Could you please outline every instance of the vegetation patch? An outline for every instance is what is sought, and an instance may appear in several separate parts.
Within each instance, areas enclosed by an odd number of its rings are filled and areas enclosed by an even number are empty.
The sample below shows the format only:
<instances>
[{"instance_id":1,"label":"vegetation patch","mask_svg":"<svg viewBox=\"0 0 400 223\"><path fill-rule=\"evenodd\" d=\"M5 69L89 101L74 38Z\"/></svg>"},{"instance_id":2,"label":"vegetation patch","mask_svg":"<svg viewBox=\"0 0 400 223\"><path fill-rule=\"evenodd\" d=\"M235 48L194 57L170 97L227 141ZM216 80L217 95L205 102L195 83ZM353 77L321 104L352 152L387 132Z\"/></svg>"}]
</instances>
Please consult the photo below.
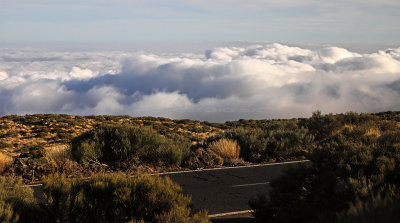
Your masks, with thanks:
<instances>
[{"instance_id":1,"label":"vegetation patch","mask_svg":"<svg viewBox=\"0 0 400 223\"><path fill-rule=\"evenodd\" d=\"M105 163L113 167L125 170L134 165L144 162L162 165L174 165L178 166L189 156L191 143L190 141L178 135L162 136L150 127L137 127L127 124L114 124L112 125L103 125L96 129L80 136L73 140L72 145L72 154L78 161L83 163L92 162L96 162Z\"/></svg>"},{"instance_id":2,"label":"vegetation patch","mask_svg":"<svg viewBox=\"0 0 400 223\"><path fill-rule=\"evenodd\" d=\"M240 148L236 141L230 139L222 138L209 144L209 148L218 155L225 159L239 159L240 149Z\"/></svg>"},{"instance_id":3,"label":"vegetation patch","mask_svg":"<svg viewBox=\"0 0 400 223\"><path fill-rule=\"evenodd\" d=\"M263 163L280 161L305 159L322 145L336 136L344 133L367 139L383 137L388 131L396 132L400 127L400 112L386 112L374 114L362 114L352 113L324 115L316 111L310 118L268 120L242 120L222 123L212 123L186 119L178 120L156 117L100 116L81 116L42 114L19 116L13 115L0 117L0 148L2 153L10 155L13 159L12 164L3 170L3 175L14 176L22 176L25 181L40 181L43 176L54 173L62 173L70 177L88 177L97 173L119 171L134 173L138 171L145 172L154 172L187 168L191 169L221 166L244 165L251 163Z\"/></svg>"},{"instance_id":4,"label":"vegetation patch","mask_svg":"<svg viewBox=\"0 0 400 223\"><path fill-rule=\"evenodd\" d=\"M62 175L55 174L43 178L43 188L45 195L45 199L39 206L33 195L33 190L28 187L23 187L22 180L5 177L0 177L0 222L64 222L68 223L77 222L138 222L203 223L209 223L207 212L191 213L190 204L190 197L183 195L181 188L169 179L153 176L141 176L133 178L127 175L119 174L97 175L88 180L68 180Z\"/></svg>"},{"instance_id":5,"label":"vegetation patch","mask_svg":"<svg viewBox=\"0 0 400 223\"><path fill-rule=\"evenodd\" d=\"M0 176L0 222L40 222L40 216L43 212L39 208L33 195L33 191L30 187L25 187L21 178L16 178L6 177Z\"/></svg>"},{"instance_id":6,"label":"vegetation patch","mask_svg":"<svg viewBox=\"0 0 400 223\"><path fill-rule=\"evenodd\" d=\"M400 182L399 178L400 166L400 132L395 122L386 120L378 120L376 116L358 115L352 113L345 115L340 115L329 117L323 117L319 114L303 122L318 140L309 157L311 164L288 170L285 175L271 182L270 200L263 196L250 202L251 207L255 208L255 214L259 222L373 222L397 222L400 215L395 209L399 207L400 198L399 193ZM325 129L325 124L331 132L318 131L314 128ZM318 120L322 120L322 124L312 124Z\"/></svg>"},{"instance_id":7,"label":"vegetation patch","mask_svg":"<svg viewBox=\"0 0 400 223\"><path fill-rule=\"evenodd\" d=\"M13 158L10 156L3 153L0 153L0 173L3 173L4 170L10 166L11 166L12 162L13 162Z\"/></svg>"}]
</instances>

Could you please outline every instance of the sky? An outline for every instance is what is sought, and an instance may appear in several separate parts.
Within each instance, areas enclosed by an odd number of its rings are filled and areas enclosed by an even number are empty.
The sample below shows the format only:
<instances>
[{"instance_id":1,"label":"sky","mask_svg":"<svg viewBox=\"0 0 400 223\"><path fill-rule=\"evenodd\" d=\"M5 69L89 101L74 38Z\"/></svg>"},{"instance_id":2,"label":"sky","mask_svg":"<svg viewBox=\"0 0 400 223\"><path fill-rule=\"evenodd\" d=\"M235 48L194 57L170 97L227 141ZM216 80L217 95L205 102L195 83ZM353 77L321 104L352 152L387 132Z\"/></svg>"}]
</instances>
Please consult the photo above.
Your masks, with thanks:
<instances>
[{"instance_id":1,"label":"sky","mask_svg":"<svg viewBox=\"0 0 400 223\"><path fill-rule=\"evenodd\" d=\"M399 111L400 105L400 0L238 0L13 0L0 0L0 115L50 113L80 115L116 115L151 116L219 122L242 119L263 119L308 117L317 110L327 113Z\"/></svg>"},{"instance_id":2,"label":"sky","mask_svg":"<svg viewBox=\"0 0 400 223\"><path fill-rule=\"evenodd\" d=\"M72 42L112 42L129 43L133 42L226 41L258 41L304 43L399 43L400 31L398 26L400 19L400 1L395 0L244 0L0 0L0 44L6 42L47 42L51 41Z\"/></svg>"}]
</instances>

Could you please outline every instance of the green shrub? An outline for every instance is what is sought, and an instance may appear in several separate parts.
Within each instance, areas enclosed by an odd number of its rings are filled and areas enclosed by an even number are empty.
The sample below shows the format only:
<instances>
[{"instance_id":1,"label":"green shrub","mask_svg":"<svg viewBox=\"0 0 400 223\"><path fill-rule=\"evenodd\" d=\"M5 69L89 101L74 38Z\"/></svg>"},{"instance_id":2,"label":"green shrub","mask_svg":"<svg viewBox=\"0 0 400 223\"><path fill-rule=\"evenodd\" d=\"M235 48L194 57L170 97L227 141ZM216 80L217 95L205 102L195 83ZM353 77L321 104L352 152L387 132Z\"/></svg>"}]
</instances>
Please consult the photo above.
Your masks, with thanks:
<instances>
[{"instance_id":1,"label":"green shrub","mask_svg":"<svg viewBox=\"0 0 400 223\"><path fill-rule=\"evenodd\" d=\"M360 223L371 223L380 222L391 223L395 223L399 222L400 216L399 209L400 211L400 195L399 191L396 187L391 186L387 187L383 187L376 195L373 195L366 201L357 200L356 202L351 204L349 210L348 210L339 216L339 223L351 223L355 222Z\"/></svg>"},{"instance_id":2,"label":"green shrub","mask_svg":"<svg viewBox=\"0 0 400 223\"><path fill-rule=\"evenodd\" d=\"M308 129L309 132L314 135L316 140L323 140L329 137L343 126L343 124L339 119L338 121L338 117L331 114L326 115L322 115L320 111L318 111L313 113L312 117L308 119L303 120L299 125L303 126Z\"/></svg>"},{"instance_id":3,"label":"green shrub","mask_svg":"<svg viewBox=\"0 0 400 223\"><path fill-rule=\"evenodd\" d=\"M219 167L223 165L224 163L224 159L214 152L212 150L208 149L199 148L194 151L192 151L190 156L185 162L184 166L194 169L201 168Z\"/></svg>"},{"instance_id":4,"label":"green shrub","mask_svg":"<svg viewBox=\"0 0 400 223\"><path fill-rule=\"evenodd\" d=\"M314 141L314 137L308 133L307 129L301 128L294 128L290 127L289 129L283 129L279 128L274 130L266 129L259 129L247 130L243 128L239 128L227 130L222 136L237 141L241 149L240 152L240 157L243 157L246 161L255 162L263 162L277 160L282 160L293 157L297 158L307 153L311 148ZM209 140L213 141L216 139L211 139Z\"/></svg>"},{"instance_id":5,"label":"green shrub","mask_svg":"<svg viewBox=\"0 0 400 223\"><path fill-rule=\"evenodd\" d=\"M6 177L0 176L0 222L40 222L40 216L42 212L37 205L35 199L33 195L33 190L28 187L23 187L22 179L18 178Z\"/></svg>"},{"instance_id":6,"label":"green shrub","mask_svg":"<svg viewBox=\"0 0 400 223\"><path fill-rule=\"evenodd\" d=\"M0 141L0 149L8 148L14 146L12 144L2 141Z\"/></svg>"},{"instance_id":7,"label":"green shrub","mask_svg":"<svg viewBox=\"0 0 400 223\"><path fill-rule=\"evenodd\" d=\"M44 190L49 204L48 211L53 217L53 222L177 222L209 222L207 214L202 212L192 215L190 212L190 198L182 194L181 188L169 179L155 176L141 176L133 178L129 176L121 174L110 174L108 175L99 175L87 180L73 180L68 182L64 176L54 175L48 177L44 179Z\"/></svg>"},{"instance_id":8,"label":"green shrub","mask_svg":"<svg viewBox=\"0 0 400 223\"><path fill-rule=\"evenodd\" d=\"M11 131L7 131L5 135L5 137L18 137L19 136L19 132L15 130L9 130Z\"/></svg>"},{"instance_id":9,"label":"green shrub","mask_svg":"<svg viewBox=\"0 0 400 223\"><path fill-rule=\"evenodd\" d=\"M114 125L102 125L97 129L84 134L76 138L72 142L72 155L80 162L94 162L98 161L115 167L124 169L132 165L137 161L163 165L180 165L186 159L190 152L191 141L176 135L172 135L168 138L159 134L150 127L137 127L130 125L112 124Z\"/></svg>"},{"instance_id":10,"label":"green shrub","mask_svg":"<svg viewBox=\"0 0 400 223\"><path fill-rule=\"evenodd\" d=\"M340 213L348 213L347 219L351 219L351 210L356 206L358 211L356 217L360 219L366 219L361 215L371 216L375 214L380 218L382 212L388 204L379 204L379 199L374 197L378 191L382 191L387 185L400 186L399 172L400 168L400 132L384 131L377 134L369 134L367 130L371 127L368 121L351 129L347 128L325 140L317 147L309 157L313 164L287 171L283 177L271 181L270 200L263 197L250 201L251 207L255 209L255 215L260 222L337 222ZM398 216L399 213L387 208L387 214ZM392 201L393 205L398 205L398 196Z\"/></svg>"},{"instance_id":11,"label":"green shrub","mask_svg":"<svg viewBox=\"0 0 400 223\"><path fill-rule=\"evenodd\" d=\"M15 213L14 210L13 206L9 203L4 202L6 201L0 200L0 222L9 223L14 223L18 222L19 218L19 214Z\"/></svg>"},{"instance_id":12,"label":"green shrub","mask_svg":"<svg viewBox=\"0 0 400 223\"><path fill-rule=\"evenodd\" d=\"M21 153L19 157L22 158L28 157L33 158L39 158L44 157L45 153L44 147L40 145L36 145L28 148L22 149L23 152Z\"/></svg>"}]
</instances>

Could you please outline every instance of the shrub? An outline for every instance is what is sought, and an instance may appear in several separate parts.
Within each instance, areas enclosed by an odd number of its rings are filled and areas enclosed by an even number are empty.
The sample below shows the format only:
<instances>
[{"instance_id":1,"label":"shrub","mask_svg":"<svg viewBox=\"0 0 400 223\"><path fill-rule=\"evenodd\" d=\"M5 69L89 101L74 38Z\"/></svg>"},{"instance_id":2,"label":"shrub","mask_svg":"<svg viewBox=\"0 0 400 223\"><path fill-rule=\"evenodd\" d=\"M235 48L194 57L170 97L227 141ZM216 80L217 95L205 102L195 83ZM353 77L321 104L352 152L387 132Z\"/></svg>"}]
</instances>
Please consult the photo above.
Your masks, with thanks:
<instances>
[{"instance_id":1,"label":"shrub","mask_svg":"<svg viewBox=\"0 0 400 223\"><path fill-rule=\"evenodd\" d=\"M338 117L331 114L326 115L322 115L320 111L315 111L309 119L306 119L301 122L300 125L306 127L310 132L310 133L314 135L316 140L323 140L329 137L343 126L343 124L339 119L338 121ZM352 124L349 120L350 123L347 124Z\"/></svg>"},{"instance_id":2,"label":"shrub","mask_svg":"<svg viewBox=\"0 0 400 223\"><path fill-rule=\"evenodd\" d=\"M238 142L230 139L223 138L209 144L209 148L213 151L220 156L225 159L237 159L239 158L240 148L237 143Z\"/></svg>"},{"instance_id":3,"label":"shrub","mask_svg":"<svg viewBox=\"0 0 400 223\"><path fill-rule=\"evenodd\" d=\"M155 176L141 176L133 178L129 176L121 174L110 174L108 175L98 175L88 180L73 180L69 183L64 176L54 175L48 177L44 179L44 189L48 202L48 212L55 217L51 220L59 222L177 222L209 222L207 214L203 212L191 215L190 210L190 198L182 194L182 189L168 178L163 178Z\"/></svg>"},{"instance_id":4,"label":"shrub","mask_svg":"<svg viewBox=\"0 0 400 223\"><path fill-rule=\"evenodd\" d=\"M0 222L9 223L14 223L18 222L19 218L19 214L15 213L12 205L2 200L0 200Z\"/></svg>"},{"instance_id":5,"label":"shrub","mask_svg":"<svg viewBox=\"0 0 400 223\"><path fill-rule=\"evenodd\" d=\"M71 150L70 146L65 146L59 145L61 146L56 146L52 148L47 148L45 156L46 158L59 172L67 174L71 174L78 170L78 163L72 159Z\"/></svg>"},{"instance_id":6,"label":"shrub","mask_svg":"<svg viewBox=\"0 0 400 223\"><path fill-rule=\"evenodd\" d=\"M36 201L33 195L33 190L28 187L23 187L22 178L17 178L6 177L0 176L0 222L41 222L39 217L42 213L36 203Z\"/></svg>"},{"instance_id":7,"label":"shrub","mask_svg":"<svg viewBox=\"0 0 400 223\"><path fill-rule=\"evenodd\" d=\"M0 141L0 149L9 148L9 147L13 147L13 145L9 143L2 141ZM1 134L0 137L1 139Z\"/></svg>"},{"instance_id":8,"label":"shrub","mask_svg":"<svg viewBox=\"0 0 400 223\"><path fill-rule=\"evenodd\" d=\"M139 158L139 161L161 165L180 165L186 159L190 152L190 141L180 136L174 135L167 137L160 135L150 127L137 127L125 124L114 124L112 125L102 125L97 129L84 134L76 138L72 142L72 154L78 161L83 163L100 161L115 167L125 169L134 164Z\"/></svg>"},{"instance_id":9,"label":"shrub","mask_svg":"<svg viewBox=\"0 0 400 223\"><path fill-rule=\"evenodd\" d=\"M49 148L47 149L45 153L45 157L52 161L59 162L63 162L63 161L68 159L68 160L72 158L71 155L71 148L68 146L55 146L57 147Z\"/></svg>"},{"instance_id":10,"label":"shrub","mask_svg":"<svg viewBox=\"0 0 400 223\"><path fill-rule=\"evenodd\" d=\"M11 137L9 138L18 137L19 136L19 132L15 130L11 130L6 132L5 137Z\"/></svg>"},{"instance_id":11,"label":"shrub","mask_svg":"<svg viewBox=\"0 0 400 223\"><path fill-rule=\"evenodd\" d=\"M358 200L350 205L350 209L345 212L339 216L339 223L350 223L354 222L361 223L373 223L377 222L394 223L399 221L400 217L400 194L398 189L394 186L390 186L386 187L383 187L376 195L372 195L369 200L365 201Z\"/></svg>"},{"instance_id":12,"label":"shrub","mask_svg":"<svg viewBox=\"0 0 400 223\"><path fill-rule=\"evenodd\" d=\"M198 148L198 149L192 152L190 156L185 162L184 166L186 166L193 169L211 167L218 167L224 164L224 159L215 153L211 150L206 150L202 148Z\"/></svg>"},{"instance_id":13,"label":"shrub","mask_svg":"<svg viewBox=\"0 0 400 223\"><path fill-rule=\"evenodd\" d=\"M27 149L24 149L25 152L21 153L20 156L21 158L28 157L35 158L39 158L44 157L45 153L44 147L40 145L35 145L37 146L32 146Z\"/></svg>"},{"instance_id":14,"label":"shrub","mask_svg":"<svg viewBox=\"0 0 400 223\"><path fill-rule=\"evenodd\" d=\"M240 147L240 156L244 158L246 161L255 162L261 162L279 160L285 159L293 157L297 158L309 152L314 141L314 137L308 133L308 132L305 128L294 129L291 127L288 129L261 129L259 128L248 130L241 128L231 129L225 132L223 136L230 139L237 141Z\"/></svg>"},{"instance_id":15,"label":"shrub","mask_svg":"<svg viewBox=\"0 0 400 223\"><path fill-rule=\"evenodd\" d=\"M399 195L390 197L386 195L379 198L377 191L386 191L387 185L399 188L400 184L399 176L400 166L400 132L382 132L378 134L368 134L369 125L358 125L352 130L347 128L321 143L309 157L312 162L310 165L287 171L283 176L272 181L269 201L264 196L251 201L251 207L255 209L255 214L259 221L267 222L337 222L339 214L344 213L348 215L345 219L353 219L355 213L354 223L367 218L362 215L369 216L372 221L374 215L383 222L387 220L400 217L397 211L389 207L397 208ZM391 218L384 218L382 213L386 213Z\"/></svg>"}]
</instances>

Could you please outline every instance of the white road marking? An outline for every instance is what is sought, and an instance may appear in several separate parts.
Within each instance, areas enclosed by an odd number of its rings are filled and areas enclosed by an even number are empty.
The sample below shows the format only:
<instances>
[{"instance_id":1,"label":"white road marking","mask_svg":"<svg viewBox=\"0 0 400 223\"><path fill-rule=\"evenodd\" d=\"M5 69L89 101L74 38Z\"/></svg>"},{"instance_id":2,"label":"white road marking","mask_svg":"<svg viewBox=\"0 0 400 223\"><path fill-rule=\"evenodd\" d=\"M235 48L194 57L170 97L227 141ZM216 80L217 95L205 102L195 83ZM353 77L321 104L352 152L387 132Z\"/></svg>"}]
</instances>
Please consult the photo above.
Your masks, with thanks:
<instances>
[{"instance_id":1,"label":"white road marking","mask_svg":"<svg viewBox=\"0 0 400 223\"><path fill-rule=\"evenodd\" d=\"M201 169L192 170L180 171L169 172L155 173L149 175L164 175L175 174L186 173L197 172L208 171L219 170L230 169L247 168L256 167L267 166L282 165L296 163L301 163L308 162L311 160L301 160L297 161L291 161L276 163L259 164L246 166L242 166L226 167L213 168ZM133 177L136 175L132 175Z\"/></svg>"},{"instance_id":2,"label":"white road marking","mask_svg":"<svg viewBox=\"0 0 400 223\"><path fill-rule=\"evenodd\" d=\"M247 184L238 185L234 185L232 186L233 188L236 187L245 187L249 186L264 185L269 184L269 182L263 182L259 183Z\"/></svg>"},{"instance_id":3,"label":"white road marking","mask_svg":"<svg viewBox=\"0 0 400 223\"><path fill-rule=\"evenodd\" d=\"M311 161L309 160L300 160L298 161L291 161L276 163L260 164L245 166L226 167L214 168L201 169L191 170L182 171L166 172L161 173L143 174L144 175L164 175L175 174L186 173L197 172L208 171L219 170L228 169L247 168L256 167L267 166L282 165L296 163L302 163ZM31 185L27 185L25 186L32 187L38 187L43 185L41 184L33 184ZM135 177L138 175L131 175L131 177Z\"/></svg>"},{"instance_id":4,"label":"white road marking","mask_svg":"<svg viewBox=\"0 0 400 223\"><path fill-rule=\"evenodd\" d=\"M41 184L39 184L25 185L21 187L39 187L44 185L40 183Z\"/></svg>"},{"instance_id":5,"label":"white road marking","mask_svg":"<svg viewBox=\"0 0 400 223\"><path fill-rule=\"evenodd\" d=\"M221 213L210 215L209 214L209 218L213 218L225 216L234 215L249 213L253 213L255 211L253 210L242 210L244 211L239 211L231 212Z\"/></svg>"}]
</instances>

